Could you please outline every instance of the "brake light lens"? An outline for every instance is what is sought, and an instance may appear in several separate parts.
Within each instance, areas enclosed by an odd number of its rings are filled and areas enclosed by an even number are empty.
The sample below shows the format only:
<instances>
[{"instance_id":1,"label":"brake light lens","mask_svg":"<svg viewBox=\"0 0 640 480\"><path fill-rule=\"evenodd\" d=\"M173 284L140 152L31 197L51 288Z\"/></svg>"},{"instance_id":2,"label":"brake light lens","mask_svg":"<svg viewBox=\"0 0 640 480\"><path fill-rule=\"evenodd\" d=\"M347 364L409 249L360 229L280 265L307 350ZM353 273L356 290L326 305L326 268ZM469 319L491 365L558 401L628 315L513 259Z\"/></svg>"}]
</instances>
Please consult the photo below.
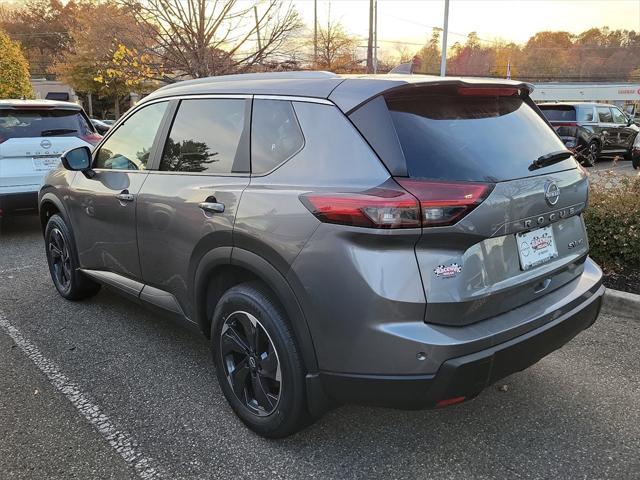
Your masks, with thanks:
<instances>
[{"instance_id":1,"label":"brake light lens","mask_svg":"<svg viewBox=\"0 0 640 480\"><path fill-rule=\"evenodd\" d=\"M552 121L551 124L555 127L568 126L573 127L577 126L577 122L560 122Z\"/></svg>"},{"instance_id":2,"label":"brake light lens","mask_svg":"<svg viewBox=\"0 0 640 480\"><path fill-rule=\"evenodd\" d=\"M406 179L396 179L400 185L419 200L422 214L421 219L423 227L442 226L452 225L460 220L484 201L492 191L494 185L485 183L473 182L447 182Z\"/></svg>"},{"instance_id":3,"label":"brake light lens","mask_svg":"<svg viewBox=\"0 0 640 480\"><path fill-rule=\"evenodd\" d=\"M406 179L395 179L397 183L391 180L380 186L363 192L345 193L313 192L299 196L302 202L321 222L363 227L385 229L431 227L452 225L476 208L489 194L493 188L492 184L465 182L443 182Z\"/></svg>"},{"instance_id":4,"label":"brake light lens","mask_svg":"<svg viewBox=\"0 0 640 480\"><path fill-rule=\"evenodd\" d=\"M411 195L397 186L394 182L390 181L379 187L362 192L348 193L324 193L316 192L301 195L300 200L321 222L364 227L384 229L401 228L420 228L420 208L416 199Z\"/></svg>"},{"instance_id":5,"label":"brake light lens","mask_svg":"<svg viewBox=\"0 0 640 480\"><path fill-rule=\"evenodd\" d=\"M471 96L494 97L496 96L501 97L517 96L520 94L520 90L518 88L510 87L458 87L457 93L462 96Z\"/></svg>"},{"instance_id":6,"label":"brake light lens","mask_svg":"<svg viewBox=\"0 0 640 480\"><path fill-rule=\"evenodd\" d=\"M101 141L103 137L100 135L96 133L90 133L85 135L84 134L81 138L88 143L89 143L94 146L95 146Z\"/></svg>"}]
</instances>

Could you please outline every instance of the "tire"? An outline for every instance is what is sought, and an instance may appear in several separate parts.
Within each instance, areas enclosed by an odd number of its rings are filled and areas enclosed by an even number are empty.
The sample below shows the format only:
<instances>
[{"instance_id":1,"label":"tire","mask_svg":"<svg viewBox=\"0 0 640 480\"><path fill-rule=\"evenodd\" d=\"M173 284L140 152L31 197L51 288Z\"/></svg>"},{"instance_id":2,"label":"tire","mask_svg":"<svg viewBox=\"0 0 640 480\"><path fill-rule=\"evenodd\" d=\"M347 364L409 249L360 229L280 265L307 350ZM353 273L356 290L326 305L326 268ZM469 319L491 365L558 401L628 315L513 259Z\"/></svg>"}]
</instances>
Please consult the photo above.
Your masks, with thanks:
<instances>
[{"instance_id":1,"label":"tire","mask_svg":"<svg viewBox=\"0 0 640 480\"><path fill-rule=\"evenodd\" d=\"M306 400L305 373L295 337L283 311L268 290L260 282L248 282L233 287L224 293L217 305L212 320L211 347L218 381L227 400L238 417L252 430L263 437L280 438L290 435L306 427L310 421Z\"/></svg>"},{"instance_id":2,"label":"tire","mask_svg":"<svg viewBox=\"0 0 640 480\"><path fill-rule=\"evenodd\" d=\"M63 218L56 213L48 221L45 230L45 241L47 261L52 280L59 294L67 300L81 300L95 295L100 290L100 285L87 277L80 272L76 249L73 237Z\"/></svg>"},{"instance_id":3,"label":"tire","mask_svg":"<svg viewBox=\"0 0 640 480\"><path fill-rule=\"evenodd\" d=\"M583 156L583 164L588 167L593 167L595 164L600 153L600 146L596 141L592 141L588 144L586 153Z\"/></svg>"}]
</instances>

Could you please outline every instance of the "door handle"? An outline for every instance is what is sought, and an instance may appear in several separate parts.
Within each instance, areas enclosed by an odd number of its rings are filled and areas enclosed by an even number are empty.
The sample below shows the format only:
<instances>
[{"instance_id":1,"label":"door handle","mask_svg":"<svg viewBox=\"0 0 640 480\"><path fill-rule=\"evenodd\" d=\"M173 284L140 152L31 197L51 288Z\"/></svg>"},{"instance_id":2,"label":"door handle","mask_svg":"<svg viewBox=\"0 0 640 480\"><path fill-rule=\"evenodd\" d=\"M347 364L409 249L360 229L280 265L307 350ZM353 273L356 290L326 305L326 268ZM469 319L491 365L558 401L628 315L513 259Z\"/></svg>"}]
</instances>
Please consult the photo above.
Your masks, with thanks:
<instances>
[{"instance_id":1,"label":"door handle","mask_svg":"<svg viewBox=\"0 0 640 480\"><path fill-rule=\"evenodd\" d=\"M198 205L200 209L207 213L223 213L225 210L225 206L223 203L217 202L203 202Z\"/></svg>"},{"instance_id":2,"label":"door handle","mask_svg":"<svg viewBox=\"0 0 640 480\"><path fill-rule=\"evenodd\" d=\"M117 199L123 202L130 202L134 201L135 197L134 195L129 193L128 190L123 190L122 192L116 195Z\"/></svg>"}]
</instances>

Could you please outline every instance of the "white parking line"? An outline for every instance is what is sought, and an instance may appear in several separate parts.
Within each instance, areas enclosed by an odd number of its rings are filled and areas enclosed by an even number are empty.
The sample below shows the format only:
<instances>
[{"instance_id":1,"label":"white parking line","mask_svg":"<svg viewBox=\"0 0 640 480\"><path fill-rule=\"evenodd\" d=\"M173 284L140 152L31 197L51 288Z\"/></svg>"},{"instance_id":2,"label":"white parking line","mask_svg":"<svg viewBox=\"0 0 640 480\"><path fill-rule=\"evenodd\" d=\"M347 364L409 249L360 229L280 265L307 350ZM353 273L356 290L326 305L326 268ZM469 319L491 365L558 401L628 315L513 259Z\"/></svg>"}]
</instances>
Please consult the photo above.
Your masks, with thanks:
<instances>
[{"instance_id":1,"label":"white parking line","mask_svg":"<svg viewBox=\"0 0 640 480\"><path fill-rule=\"evenodd\" d=\"M161 470L150 457L145 456L139 449L137 443L131 435L119 429L109 418L96 403L89 398L82 390L65 375L61 371L58 366L43 356L37 346L23 336L19 329L12 325L1 312L0 315L0 326L13 340L22 351L44 374L55 388L65 396L88 422L93 426L122 457L128 465L134 469L139 477L144 480L151 479L162 479Z\"/></svg>"}]
</instances>

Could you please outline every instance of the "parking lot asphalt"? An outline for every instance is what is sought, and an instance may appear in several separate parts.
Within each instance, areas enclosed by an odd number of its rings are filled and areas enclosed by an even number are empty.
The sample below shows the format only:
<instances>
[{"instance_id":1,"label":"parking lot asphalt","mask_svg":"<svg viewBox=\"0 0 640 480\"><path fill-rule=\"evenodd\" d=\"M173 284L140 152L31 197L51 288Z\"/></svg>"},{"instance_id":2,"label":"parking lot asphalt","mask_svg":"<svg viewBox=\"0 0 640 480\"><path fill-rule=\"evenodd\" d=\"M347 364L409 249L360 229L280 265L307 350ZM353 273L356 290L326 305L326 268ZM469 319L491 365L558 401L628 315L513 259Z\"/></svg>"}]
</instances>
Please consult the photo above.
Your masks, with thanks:
<instances>
[{"instance_id":1,"label":"parking lot asphalt","mask_svg":"<svg viewBox=\"0 0 640 480\"><path fill-rule=\"evenodd\" d=\"M0 479L80 478L84 479L173 478L317 478L321 479L380 478L581 478L640 478L640 322L603 315L593 327L528 370L513 375L470 402L440 410L410 412L349 406L333 410L308 429L285 440L265 440L248 431L230 410L216 382L204 337L104 289L91 300L73 303L58 296L49 277L37 218L27 217L11 220L0 235Z\"/></svg>"}]
</instances>

